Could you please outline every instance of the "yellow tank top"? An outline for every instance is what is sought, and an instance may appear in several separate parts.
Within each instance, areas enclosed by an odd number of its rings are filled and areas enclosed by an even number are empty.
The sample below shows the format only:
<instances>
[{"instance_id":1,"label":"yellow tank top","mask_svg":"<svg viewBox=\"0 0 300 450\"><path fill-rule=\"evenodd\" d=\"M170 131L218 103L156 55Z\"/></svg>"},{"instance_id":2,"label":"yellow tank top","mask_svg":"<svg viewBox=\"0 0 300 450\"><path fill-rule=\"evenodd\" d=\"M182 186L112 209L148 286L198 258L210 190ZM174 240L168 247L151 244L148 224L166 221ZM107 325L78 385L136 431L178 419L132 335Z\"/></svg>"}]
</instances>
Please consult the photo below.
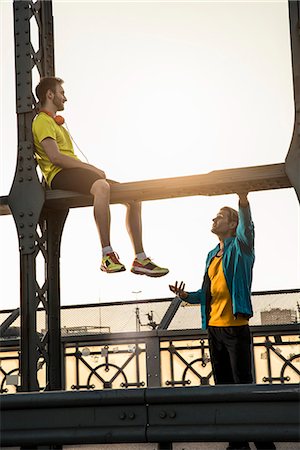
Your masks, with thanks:
<instances>
[{"instance_id":1,"label":"yellow tank top","mask_svg":"<svg viewBox=\"0 0 300 450\"><path fill-rule=\"evenodd\" d=\"M208 325L221 327L224 326L236 326L247 325L248 321L246 318L240 317L235 318L232 311L232 302L230 294L223 271L222 261L222 257L216 257L212 260L208 269L208 273L211 283L211 293L212 297L211 302L211 307Z\"/></svg>"}]
</instances>

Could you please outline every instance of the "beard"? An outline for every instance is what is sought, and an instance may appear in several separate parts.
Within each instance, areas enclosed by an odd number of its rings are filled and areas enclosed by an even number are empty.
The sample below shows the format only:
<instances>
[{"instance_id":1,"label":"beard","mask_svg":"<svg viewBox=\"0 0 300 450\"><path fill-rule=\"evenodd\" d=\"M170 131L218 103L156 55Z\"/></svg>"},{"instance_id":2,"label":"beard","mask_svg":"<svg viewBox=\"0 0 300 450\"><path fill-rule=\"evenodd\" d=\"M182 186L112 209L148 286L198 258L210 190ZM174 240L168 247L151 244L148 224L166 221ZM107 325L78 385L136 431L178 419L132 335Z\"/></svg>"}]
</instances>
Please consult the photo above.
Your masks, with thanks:
<instances>
[{"instance_id":1,"label":"beard","mask_svg":"<svg viewBox=\"0 0 300 450\"><path fill-rule=\"evenodd\" d=\"M63 111L64 109L64 102L60 100L59 99L56 95L55 95L53 99L53 103L56 107L58 112L59 111Z\"/></svg>"}]
</instances>

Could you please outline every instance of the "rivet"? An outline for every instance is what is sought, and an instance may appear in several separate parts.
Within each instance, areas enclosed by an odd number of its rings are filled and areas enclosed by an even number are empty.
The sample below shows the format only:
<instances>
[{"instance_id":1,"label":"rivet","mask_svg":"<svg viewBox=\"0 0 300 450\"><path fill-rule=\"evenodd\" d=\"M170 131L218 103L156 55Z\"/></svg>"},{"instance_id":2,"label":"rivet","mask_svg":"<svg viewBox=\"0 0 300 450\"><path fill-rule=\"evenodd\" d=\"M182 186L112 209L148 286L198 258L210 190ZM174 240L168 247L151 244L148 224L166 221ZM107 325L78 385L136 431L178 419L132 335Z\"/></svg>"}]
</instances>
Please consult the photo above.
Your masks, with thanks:
<instances>
[{"instance_id":1,"label":"rivet","mask_svg":"<svg viewBox=\"0 0 300 450\"><path fill-rule=\"evenodd\" d=\"M33 212L31 210L28 214L29 216L33 216Z\"/></svg>"},{"instance_id":2,"label":"rivet","mask_svg":"<svg viewBox=\"0 0 300 450\"><path fill-rule=\"evenodd\" d=\"M125 420L126 416L125 412L121 412L123 413L120 413L119 417L121 420Z\"/></svg>"},{"instance_id":3,"label":"rivet","mask_svg":"<svg viewBox=\"0 0 300 450\"><path fill-rule=\"evenodd\" d=\"M23 239L24 237L23 233L22 235L21 233L19 236L20 239Z\"/></svg>"},{"instance_id":4,"label":"rivet","mask_svg":"<svg viewBox=\"0 0 300 450\"><path fill-rule=\"evenodd\" d=\"M32 249L35 247L32 245L30 245L29 248Z\"/></svg>"},{"instance_id":5,"label":"rivet","mask_svg":"<svg viewBox=\"0 0 300 450\"><path fill-rule=\"evenodd\" d=\"M175 411L171 411L169 414L170 419L171 418L175 418L176 416L176 412Z\"/></svg>"},{"instance_id":6,"label":"rivet","mask_svg":"<svg viewBox=\"0 0 300 450\"><path fill-rule=\"evenodd\" d=\"M29 154L27 157L27 160L31 160L31 156ZM27 146L28 149L30 149L30 146Z\"/></svg>"},{"instance_id":7,"label":"rivet","mask_svg":"<svg viewBox=\"0 0 300 450\"><path fill-rule=\"evenodd\" d=\"M135 413L134 412L130 412L129 415L129 419L132 420L135 418Z\"/></svg>"},{"instance_id":8,"label":"rivet","mask_svg":"<svg viewBox=\"0 0 300 450\"><path fill-rule=\"evenodd\" d=\"M32 166L27 166L27 170L29 171L32 170Z\"/></svg>"},{"instance_id":9,"label":"rivet","mask_svg":"<svg viewBox=\"0 0 300 450\"><path fill-rule=\"evenodd\" d=\"M20 212L19 215L19 217L24 217L24 213L22 212Z\"/></svg>"},{"instance_id":10,"label":"rivet","mask_svg":"<svg viewBox=\"0 0 300 450\"><path fill-rule=\"evenodd\" d=\"M24 228L24 223L21 223L20 226L20 228Z\"/></svg>"},{"instance_id":11,"label":"rivet","mask_svg":"<svg viewBox=\"0 0 300 450\"><path fill-rule=\"evenodd\" d=\"M20 177L19 180L19 182L23 182L23 177Z\"/></svg>"},{"instance_id":12,"label":"rivet","mask_svg":"<svg viewBox=\"0 0 300 450\"><path fill-rule=\"evenodd\" d=\"M20 250L24 250L24 246L23 245L19 247Z\"/></svg>"},{"instance_id":13,"label":"rivet","mask_svg":"<svg viewBox=\"0 0 300 450\"><path fill-rule=\"evenodd\" d=\"M29 223L29 227L33 227L33 223Z\"/></svg>"},{"instance_id":14,"label":"rivet","mask_svg":"<svg viewBox=\"0 0 300 450\"><path fill-rule=\"evenodd\" d=\"M27 178L28 181L32 181L32 177L31 176Z\"/></svg>"},{"instance_id":15,"label":"rivet","mask_svg":"<svg viewBox=\"0 0 300 450\"><path fill-rule=\"evenodd\" d=\"M23 167L19 167L18 169L20 173L21 172L23 171Z\"/></svg>"},{"instance_id":16,"label":"rivet","mask_svg":"<svg viewBox=\"0 0 300 450\"><path fill-rule=\"evenodd\" d=\"M161 411L159 415L161 419L162 417L162 419L166 418L167 414L165 411Z\"/></svg>"},{"instance_id":17,"label":"rivet","mask_svg":"<svg viewBox=\"0 0 300 450\"><path fill-rule=\"evenodd\" d=\"M33 234L31 232L29 235L29 238L33 238Z\"/></svg>"}]
</instances>

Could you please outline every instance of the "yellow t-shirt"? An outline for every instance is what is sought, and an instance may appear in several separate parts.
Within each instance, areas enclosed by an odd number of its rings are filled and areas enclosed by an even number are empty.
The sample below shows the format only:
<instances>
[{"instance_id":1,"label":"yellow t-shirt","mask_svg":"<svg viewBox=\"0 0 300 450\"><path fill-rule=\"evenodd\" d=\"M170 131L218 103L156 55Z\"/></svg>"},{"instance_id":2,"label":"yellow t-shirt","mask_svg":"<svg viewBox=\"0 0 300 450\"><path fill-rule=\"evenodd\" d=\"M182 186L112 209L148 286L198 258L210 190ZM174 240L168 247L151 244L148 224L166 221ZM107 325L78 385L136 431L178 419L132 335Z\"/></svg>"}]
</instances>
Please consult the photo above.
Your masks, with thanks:
<instances>
[{"instance_id":1,"label":"yellow t-shirt","mask_svg":"<svg viewBox=\"0 0 300 450\"><path fill-rule=\"evenodd\" d=\"M222 266L222 257L216 257L212 260L208 269L208 273L211 283L211 296L212 294L210 315L208 323L209 326L216 326L220 327L225 326L239 326L248 324L248 320L243 317L239 317L235 318L232 311L232 302L229 290L228 289Z\"/></svg>"},{"instance_id":2,"label":"yellow t-shirt","mask_svg":"<svg viewBox=\"0 0 300 450\"><path fill-rule=\"evenodd\" d=\"M48 157L41 144L44 139L49 137L55 140L61 153L74 158L74 159L78 159L74 152L72 142L69 134L63 126L57 125L53 118L41 111L34 119L32 125L32 129L35 147L36 151L35 155L39 166L48 185L51 186L51 182L57 173L63 169L53 164Z\"/></svg>"}]
</instances>

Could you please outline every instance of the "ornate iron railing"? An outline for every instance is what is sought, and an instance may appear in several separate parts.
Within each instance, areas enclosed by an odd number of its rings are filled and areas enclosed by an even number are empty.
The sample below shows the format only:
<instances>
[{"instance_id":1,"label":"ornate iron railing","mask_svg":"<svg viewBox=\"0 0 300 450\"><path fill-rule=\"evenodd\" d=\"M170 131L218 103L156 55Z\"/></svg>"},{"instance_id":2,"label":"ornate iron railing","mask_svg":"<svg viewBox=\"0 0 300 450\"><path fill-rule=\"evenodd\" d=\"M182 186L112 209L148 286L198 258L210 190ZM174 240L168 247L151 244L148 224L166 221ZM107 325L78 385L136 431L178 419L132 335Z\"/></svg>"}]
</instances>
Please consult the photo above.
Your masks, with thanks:
<instances>
[{"instance_id":1,"label":"ornate iron railing","mask_svg":"<svg viewBox=\"0 0 300 450\"><path fill-rule=\"evenodd\" d=\"M192 386L214 384L213 379L206 331L193 329L195 330L157 330L142 332L93 334L82 336L65 336L62 340L64 359L63 364L65 390L111 389L122 388ZM298 324L288 324L251 327L253 342L254 381L259 384L284 383L298 383L300 379L300 340ZM3 342L1 353L0 382L1 393L18 391L19 376L19 349L17 340ZM38 364L38 378L41 390L47 390L44 360L41 354Z\"/></svg>"}]
</instances>

